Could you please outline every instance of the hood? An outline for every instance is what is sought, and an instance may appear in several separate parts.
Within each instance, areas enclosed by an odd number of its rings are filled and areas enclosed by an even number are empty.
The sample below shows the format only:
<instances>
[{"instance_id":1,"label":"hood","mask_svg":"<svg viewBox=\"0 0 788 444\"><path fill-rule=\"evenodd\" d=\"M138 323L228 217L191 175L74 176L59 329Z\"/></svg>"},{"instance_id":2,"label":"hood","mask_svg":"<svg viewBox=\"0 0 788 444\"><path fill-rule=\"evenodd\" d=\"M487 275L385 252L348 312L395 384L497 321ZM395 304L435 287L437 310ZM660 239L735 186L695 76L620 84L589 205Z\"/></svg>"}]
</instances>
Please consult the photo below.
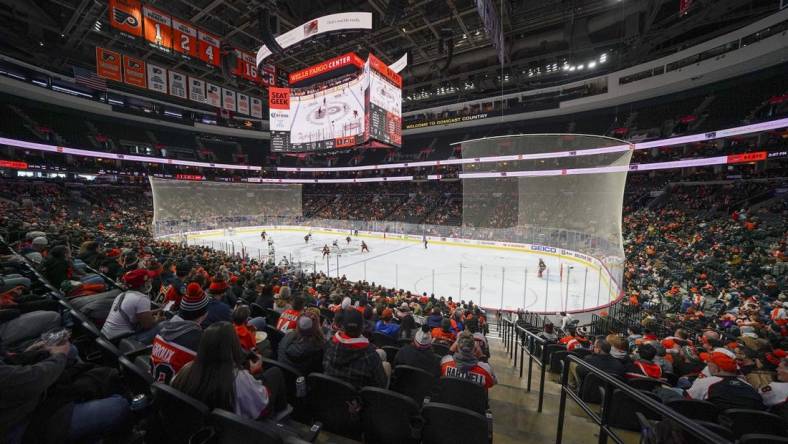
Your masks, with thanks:
<instances>
[{"instance_id":1,"label":"hood","mask_svg":"<svg viewBox=\"0 0 788 444\"><path fill-rule=\"evenodd\" d=\"M158 334L164 339L170 343L179 337L194 331L202 331L200 325L192 321L188 321L177 317L173 317L175 318L163 323L161 328Z\"/></svg>"},{"instance_id":2,"label":"hood","mask_svg":"<svg viewBox=\"0 0 788 444\"><path fill-rule=\"evenodd\" d=\"M284 351L287 358L293 362L298 362L310 357L312 355L320 352L322 348L316 341L302 340L296 339L291 342Z\"/></svg>"}]
</instances>

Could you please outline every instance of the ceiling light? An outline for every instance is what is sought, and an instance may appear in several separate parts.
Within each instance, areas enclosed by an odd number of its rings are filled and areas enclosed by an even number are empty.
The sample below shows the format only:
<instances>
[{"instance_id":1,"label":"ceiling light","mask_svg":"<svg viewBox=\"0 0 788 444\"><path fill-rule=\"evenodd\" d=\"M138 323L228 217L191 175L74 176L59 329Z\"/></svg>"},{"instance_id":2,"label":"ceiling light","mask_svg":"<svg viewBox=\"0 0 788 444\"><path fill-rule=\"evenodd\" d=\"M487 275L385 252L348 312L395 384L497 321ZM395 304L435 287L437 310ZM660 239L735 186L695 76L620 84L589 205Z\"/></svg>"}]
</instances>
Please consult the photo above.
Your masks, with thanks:
<instances>
[{"instance_id":1,"label":"ceiling light","mask_svg":"<svg viewBox=\"0 0 788 444\"><path fill-rule=\"evenodd\" d=\"M584 64L581 64L577 66L577 70L581 70L584 69Z\"/></svg>"},{"instance_id":2,"label":"ceiling light","mask_svg":"<svg viewBox=\"0 0 788 444\"><path fill-rule=\"evenodd\" d=\"M570 66L568 69L568 71L575 71L576 67L573 65L574 66Z\"/></svg>"},{"instance_id":3,"label":"ceiling light","mask_svg":"<svg viewBox=\"0 0 788 444\"><path fill-rule=\"evenodd\" d=\"M590 69L595 68L596 64L597 64L596 61L590 61L588 64L588 68Z\"/></svg>"}]
</instances>

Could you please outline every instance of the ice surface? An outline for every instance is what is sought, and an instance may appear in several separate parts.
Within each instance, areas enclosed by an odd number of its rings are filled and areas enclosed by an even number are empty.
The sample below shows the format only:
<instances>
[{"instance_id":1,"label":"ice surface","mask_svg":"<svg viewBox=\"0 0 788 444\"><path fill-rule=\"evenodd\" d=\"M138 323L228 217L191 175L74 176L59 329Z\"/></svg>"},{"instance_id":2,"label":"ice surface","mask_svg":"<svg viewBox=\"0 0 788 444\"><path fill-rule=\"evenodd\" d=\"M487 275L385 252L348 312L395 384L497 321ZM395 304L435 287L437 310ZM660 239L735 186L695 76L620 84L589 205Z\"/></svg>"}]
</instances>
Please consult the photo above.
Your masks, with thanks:
<instances>
[{"instance_id":1,"label":"ice surface","mask_svg":"<svg viewBox=\"0 0 788 444\"><path fill-rule=\"evenodd\" d=\"M305 230L267 230L269 237L273 238L277 263L284 256L310 270L326 272L331 276L344 275L351 280L365 280L389 287L396 287L418 293L426 292L461 300L471 300L486 308L514 310L521 308L531 311L555 313L562 310L573 311L605 304L613 298L605 277L600 281L597 269L577 262L544 253L480 246L430 243L426 250L421 242L360 236L353 237L349 245L345 240L346 234L328 234L315 232L309 244L304 242ZM233 245L237 252L243 247L252 257L267 257L268 243L261 241L259 232L251 233L189 239L189 243L214 246ZM538 277L538 261L541 256L548 268L542 278ZM328 245L332 252L328 260L322 257L323 245ZM361 240L369 246L369 252L361 253ZM338 241L339 249L332 246L334 240Z\"/></svg>"}]
</instances>

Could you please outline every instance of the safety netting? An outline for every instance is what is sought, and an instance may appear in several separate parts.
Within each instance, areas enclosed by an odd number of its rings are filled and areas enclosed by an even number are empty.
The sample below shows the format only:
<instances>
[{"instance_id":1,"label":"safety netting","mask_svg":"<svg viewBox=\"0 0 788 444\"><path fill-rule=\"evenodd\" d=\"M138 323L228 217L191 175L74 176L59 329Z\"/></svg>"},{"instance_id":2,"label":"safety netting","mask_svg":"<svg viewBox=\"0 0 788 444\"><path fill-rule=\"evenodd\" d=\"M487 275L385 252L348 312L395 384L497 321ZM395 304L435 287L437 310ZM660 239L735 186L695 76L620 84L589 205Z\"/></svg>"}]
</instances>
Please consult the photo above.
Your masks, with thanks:
<instances>
[{"instance_id":1,"label":"safety netting","mask_svg":"<svg viewBox=\"0 0 788 444\"><path fill-rule=\"evenodd\" d=\"M620 282L624 257L622 233L622 217L624 189L632 151L628 143L620 140L601 136L566 134L537 134L492 137L462 142L462 158L498 157L501 161L466 164L461 175L463 186L463 230L477 239L533 244L538 248L564 249L598 258L607 267L616 281Z\"/></svg>"},{"instance_id":2,"label":"safety netting","mask_svg":"<svg viewBox=\"0 0 788 444\"><path fill-rule=\"evenodd\" d=\"M302 216L302 186L298 184L271 184L197 181L187 180L175 180L150 177L154 209L153 224L154 234L160 235L199 230L233 227L261 225L274 218L294 218Z\"/></svg>"}]
</instances>

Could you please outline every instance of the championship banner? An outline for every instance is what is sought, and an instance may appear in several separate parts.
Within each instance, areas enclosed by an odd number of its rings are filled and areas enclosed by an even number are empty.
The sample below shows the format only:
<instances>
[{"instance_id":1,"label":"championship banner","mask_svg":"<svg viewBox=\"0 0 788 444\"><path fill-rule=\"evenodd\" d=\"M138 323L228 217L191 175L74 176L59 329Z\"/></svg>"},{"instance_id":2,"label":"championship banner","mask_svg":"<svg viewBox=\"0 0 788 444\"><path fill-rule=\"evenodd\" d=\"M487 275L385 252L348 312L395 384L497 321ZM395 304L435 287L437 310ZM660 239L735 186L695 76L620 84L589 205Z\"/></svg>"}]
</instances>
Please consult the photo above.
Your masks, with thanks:
<instances>
[{"instance_id":1,"label":"championship banner","mask_svg":"<svg viewBox=\"0 0 788 444\"><path fill-rule=\"evenodd\" d=\"M147 79L148 89L154 91L167 94L167 70L159 66L148 63L147 66Z\"/></svg>"},{"instance_id":2,"label":"championship banner","mask_svg":"<svg viewBox=\"0 0 788 444\"><path fill-rule=\"evenodd\" d=\"M252 117L262 118L263 114L263 108L261 99L256 97L251 97L250 102L251 102L250 107L250 113Z\"/></svg>"},{"instance_id":3,"label":"championship banner","mask_svg":"<svg viewBox=\"0 0 788 444\"><path fill-rule=\"evenodd\" d=\"M172 45L172 23L171 16L146 4L143 7L143 20L145 40L152 46L165 52L169 52Z\"/></svg>"},{"instance_id":4,"label":"championship banner","mask_svg":"<svg viewBox=\"0 0 788 444\"><path fill-rule=\"evenodd\" d=\"M172 19L172 45L174 50L186 56L197 58L198 54L197 29L188 23L174 17Z\"/></svg>"},{"instance_id":5,"label":"championship banner","mask_svg":"<svg viewBox=\"0 0 788 444\"><path fill-rule=\"evenodd\" d=\"M124 33L134 37L142 37L142 23L141 2L138 0L109 0L108 8L110 25L115 28Z\"/></svg>"},{"instance_id":6,"label":"championship banner","mask_svg":"<svg viewBox=\"0 0 788 444\"><path fill-rule=\"evenodd\" d=\"M169 94L173 96L185 99L188 97L187 92L186 80L186 76L182 74L173 71L169 71Z\"/></svg>"},{"instance_id":7,"label":"championship banner","mask_svg":"<svg viewBox=\"0 0 788 444\"><path fill-rule=\"evenodd\" d=\"M289 74L288 79L291 85L309 78L315 77L321 74L342 68L351 65L361 68L364 66L364 62L359 56L352 52L350 52L336 57L298 71L293 72Z\"/></svg>"},{"instance_id":8,"label":"championship banner","mask_svg":"<svg viewBox=\"0 0 788 444\"><path fill-rule=\"evenodd\" d=\"M104 78L118 82L122 82L121 61L121 54L101 47L96 47L96 68L98 76Z\"/></svg>"},{"instance_id":9,"label":"championship banner","mask_svg":"<svg viewBox=\"0 0 788 444\"><path fill-rule=\"evenodd\" d=\"M215 107L220 108L222 104L221 90L219 86L206 82L206 103Z\"/></svg>"},{"instance_id":10,"label":"championship banner","mask_svg":"<svg viewBox=\"0 0 788 444\"><path fill-rule=\"evenodd\" d=\"M220 46L221 44L219 38L212 35L201 30L198 30L198 58L207 63L216 66L220 66Z\"/></svg>"},{"instance_id":11,"label":"championship banner","mask_svg":"<svg viewBox=\"0 0 788 444\"><path fill-rule=\"evenodd\" d=\"M201 103L206 103L206 99L205 82L197 78L189 77L189 96L190 100Z\"/></svg>"},{"instance_id":12,"label":"championship banner","mask_svg":"<svg viewBox=\"0 0 788 444\"><path fill-rule=\"evenodd\" d=\"M240 114L249 115L249 96L239 93L237 95L237 112Z\"/></svg>"},{"instance_id":13,"label":"championship banner","mask_svg":"<svg viewBox=\"0 0 788 444\"><path fill-rule=\"evenodd\" d=\"M124 83L141 88L146 88L146 83L145 62L142 60L123 55L124 77Z\"/></svg>"},{"instance_id":14,"label":"championship banner","mask_svg":"<svg viewBox=\"0 0 788 444\"><path fill-rule=\"evenodd\" d=\"M222 88L222 107L223 109L235 112L236 110L236 92L228 89Z\"/></svg>"},{"instance_id":15,"label":"championship banner","mask_svg":"<svg viewBox=\"0 0 788 444\"><path fill-rule=\"evenodd\" d=\"M372 29L372 13L366 12L350 12L329 15L317 18L294 28L276 38L276 42L284 49L289 47L313 36L329 32L356 29ZM264 44L258 51L256 55L255 66L259 66L263 60L273 53Z\"/></svg>"}]
</instances>

